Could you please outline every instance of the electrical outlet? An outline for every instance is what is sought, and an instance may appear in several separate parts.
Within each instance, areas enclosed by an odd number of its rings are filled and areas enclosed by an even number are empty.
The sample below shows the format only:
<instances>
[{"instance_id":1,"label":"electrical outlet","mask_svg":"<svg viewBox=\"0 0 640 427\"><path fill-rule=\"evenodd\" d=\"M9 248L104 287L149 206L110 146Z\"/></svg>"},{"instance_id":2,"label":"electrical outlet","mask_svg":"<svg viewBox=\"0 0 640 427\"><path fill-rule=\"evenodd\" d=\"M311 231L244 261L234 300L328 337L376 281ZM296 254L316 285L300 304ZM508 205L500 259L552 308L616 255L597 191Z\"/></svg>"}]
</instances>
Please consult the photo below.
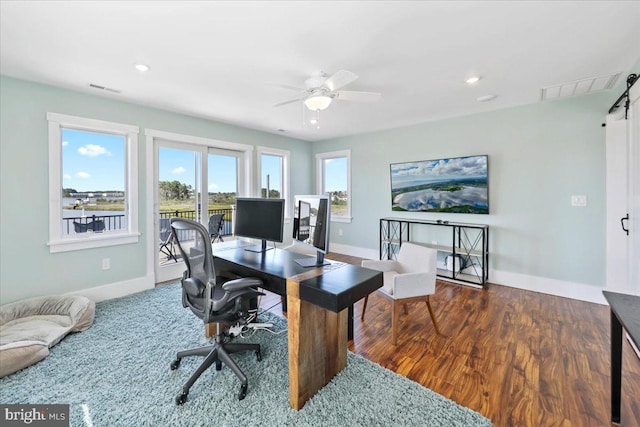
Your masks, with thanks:
<instances>
[{"instance_id":1,"label":"electrical outlet","mask_svg":"<svg viewBox=\"0 0 640 427\"><path fill-rule=\"evenodd\" d=\"M343 236L343 229L341 228L338 229L338 234L339 236Z\"/></svg>"},{"instance_id":2,"label":"electrical outlet","mask_svg":"<svg viewBox=\"0 0 640 427\"><path fill-rule=\"evenodd\" d=\"M110 258L103 258L102 261L102 270L109 270L110 268Z\"/></svg>"},{"instance_id":3,"label":"electrical outlet","mask_svg":"<svg viewBox=\"0 0 640 427\"><path fill-rule=\"evenodd\" d=\"M574 206L583 207L587 206L587 196L585 195L573 195L571 198L571 205Z\"/></svg>"},{"instance_id":4,"label":"electrical outlet","mask_svg":"<svg viewBox=\"0 0 640 427\"><path fill-rule=\"evenodd\" d=\"M431 245L436 246L437 246L438 242L436 240L432 240L431 243Z\"/></svg>"}]
</instances>

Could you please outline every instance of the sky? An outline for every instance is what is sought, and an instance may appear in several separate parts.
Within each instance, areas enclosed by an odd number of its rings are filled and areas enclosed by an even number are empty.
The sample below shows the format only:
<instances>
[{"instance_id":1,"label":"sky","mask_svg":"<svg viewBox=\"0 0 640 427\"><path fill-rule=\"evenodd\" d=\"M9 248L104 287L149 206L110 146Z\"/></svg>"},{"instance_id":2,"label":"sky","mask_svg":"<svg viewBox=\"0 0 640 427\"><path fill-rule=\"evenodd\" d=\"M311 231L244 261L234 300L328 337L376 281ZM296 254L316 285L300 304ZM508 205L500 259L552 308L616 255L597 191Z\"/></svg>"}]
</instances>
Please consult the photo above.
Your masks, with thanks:
<instances>
[{"instance_id":1,"label":"sky","mask_svg":"<svg viewBox=\"0 0 640 427\"><path fill-rule=\"evenodd\" d=\"M399 184L407 183L436 181L455 178L487 177L487 156L482 155L480 156L474 156L435 160L391 164L391 171L392 187L395 188Z\"/></svg>"},{"instance_id":2,"label":"sky","mask_svg":"<svg viewBox=\"0 0 640 427\"><path fill-rule=\"evenodd\" d=\"M193 151L161 147L159 154L159 181L170 181L177 180L195 187L195 172L196 156ZM208 192L236 192L237 184L237 157L215 154L208 154ZM281 182L280 157L264 155L262 161L262 173L263 177L262 186L266 188L266 174L270 174L270 185L273 190L277 182Z\"/></svg>"},{"instance_id":3,"label":"sky","mask_svg":"<svg viewBox=\"0 0 640 427\"><path fill-rule=\"evenodd\" d=\"M340 158L326 159L325 162L325 191L329 192L338 191L347 191L347 157Z\"/></svg>"},{"instance_id":4,"label":"sky","mask_svg":"<svg viewBox=\"0 0 640 427\"><path fill-rule=\"evenodd\" d=\"M63 188L73 188L80 192L93 191L124 191L125 170L124 161L125 138L121 136L67 129L62 130ZM196 152L186 150L162 147L159 152L159 181L177 180L195 187ZM208 154L208 192L236 192L236 157L217 154ZM346 190L347 185L346 170L346 159L332 159L325 162L326 191ZM277 189L281 180L280 156L262 155L262 187L266 187L266 174L270 174L270 188Z\"/></svg>"},{"instance_id":5,"label":"sky","mask_svg":"<svg viewBox=\"0 0 640 427\"><path fill-rule=\"evenodd\" d=\"M124 161L125 137L121 136L67 129L62 129L62 136L63 188L73 188L80 192L91 191L124 191L124 184L125 176Z\"/></svg>"}]
</instances>

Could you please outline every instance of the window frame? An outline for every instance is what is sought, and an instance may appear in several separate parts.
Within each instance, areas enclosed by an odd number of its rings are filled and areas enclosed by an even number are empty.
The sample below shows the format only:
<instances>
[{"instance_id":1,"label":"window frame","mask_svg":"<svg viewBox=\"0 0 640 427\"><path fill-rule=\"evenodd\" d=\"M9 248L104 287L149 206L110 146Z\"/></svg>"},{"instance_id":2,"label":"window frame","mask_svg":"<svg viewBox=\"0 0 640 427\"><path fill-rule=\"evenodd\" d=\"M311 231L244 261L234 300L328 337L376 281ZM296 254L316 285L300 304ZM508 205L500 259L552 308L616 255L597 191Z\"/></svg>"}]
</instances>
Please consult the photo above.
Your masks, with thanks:
<instances>
[{"instance_id":1,"label":"window frame","mask_svg":"<svg viewBox=\"0 0 640 427\"><path fill-rule=\"evenodd\" d=\"M290 151L276 148L262 146L258 146L256 150L257 155L256 168L257 172L255 193L257 197L261 197L262 181L262 155L276 156L282 158L281 170L282 182L282 192L281 196L285 201L285 219L289 220L292 216L292 204L290 201Z\"/></svg>"},{"instance_id":2,"label":"window frame","mask_svg":"<svg viewBox=\"0 0 640 427\"><path fill-rule=\"evenodd\" d=\"M347 162L347 192L348 196L347 201L347 215L335 215L332 210L331 217L331 221L350 223L352 220L352 203L351 180L351 150L341 150L337 151L320 153L316 153L316 187L318 194L325 194L325 161L328 160L342 158L346 158Z\"/></svg>"},{"instance_id":3,"label":"window frame","mask_svg":"<svg viewBox=\"0 0 640 427\"><path fill-rule=\"evenodd\" d=\"M56 113L47 112L49 152L49 239L47 243L50 253L55 253L125 244L138 243L140 235L138 228L138 143L139 126L130 125ZM62 162L62 128L118 135L125 138L124 162L125 168L125 213L127 225L127 229L100 233L87 233L81 236L75 235L65 236L63 232L62 197L63 179Z\"/></svg>"}]
</instances>

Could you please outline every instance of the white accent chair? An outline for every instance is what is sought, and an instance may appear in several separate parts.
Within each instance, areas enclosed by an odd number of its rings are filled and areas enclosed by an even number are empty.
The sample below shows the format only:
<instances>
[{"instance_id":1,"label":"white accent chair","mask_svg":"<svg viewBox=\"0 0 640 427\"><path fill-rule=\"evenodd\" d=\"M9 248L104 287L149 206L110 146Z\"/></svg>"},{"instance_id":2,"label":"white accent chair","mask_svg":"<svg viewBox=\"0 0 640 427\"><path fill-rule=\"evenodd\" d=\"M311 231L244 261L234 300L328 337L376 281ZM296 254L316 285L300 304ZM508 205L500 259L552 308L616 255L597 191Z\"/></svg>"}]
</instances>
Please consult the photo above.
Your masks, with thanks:
<instances>
[{"instance_id":1,"label":"white accent chair","mask_svg":"<svg viewBox=\"0 0 640 427\"><path fill-rule=\"evenodd\" d=\"M430 301L429 296L435 293L437 250L408 242L404 242L400 249L397 260L363 260L361 266L383 272L383 287L377 290L392 303L392 344L397 345L397 332L400 314L400 305L404 307L405 314L407 314L407 308L406 304L421 301L425 301L437 333L440 334ZM364 317L369 296L365 297L361 318L364 322Z\"/></svg>"}]
</instances>

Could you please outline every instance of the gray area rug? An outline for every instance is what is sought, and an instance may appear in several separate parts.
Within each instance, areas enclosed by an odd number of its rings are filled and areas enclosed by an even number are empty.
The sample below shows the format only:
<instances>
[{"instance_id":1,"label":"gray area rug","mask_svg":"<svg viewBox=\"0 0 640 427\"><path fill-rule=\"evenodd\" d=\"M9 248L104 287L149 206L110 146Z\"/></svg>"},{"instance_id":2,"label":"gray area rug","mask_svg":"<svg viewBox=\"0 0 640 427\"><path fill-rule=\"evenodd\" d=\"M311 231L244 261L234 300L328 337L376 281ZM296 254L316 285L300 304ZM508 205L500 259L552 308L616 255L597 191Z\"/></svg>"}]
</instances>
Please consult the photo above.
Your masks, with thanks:
<instances>
[{"instance_id":1,"label":"gray area rug","mask_svg":"<svg viewBox=\"0 0 640 427\"><path fill-rule=\"evenodd\" d=\"M248 395L238 402L239 381L227 367L219 371L211 369L204 373L191 389L188 402L179 407L173 402L182 386L201 361L200 357L184 358L178 370L171 371L169 366L177 351L205 344L203 323L181 305L179 285L166 285L145 292L97 304L95 323L88 331L70 335L52 349L50 355L40 363L0 380L0 403L70 404L71 426L368 426L490 426L491 422L483 416L349 351L347 367L340 373L298 412L290 408L288 398L288 371L287 334L274 335L267 331L259 331L244 340L261 344L263 359L258 363L253 352L233 356L249 379ZM267 312L260 315L260 322L273 321L275 331L286 329L286 320Z\"/></svg>"}]
</instances>

